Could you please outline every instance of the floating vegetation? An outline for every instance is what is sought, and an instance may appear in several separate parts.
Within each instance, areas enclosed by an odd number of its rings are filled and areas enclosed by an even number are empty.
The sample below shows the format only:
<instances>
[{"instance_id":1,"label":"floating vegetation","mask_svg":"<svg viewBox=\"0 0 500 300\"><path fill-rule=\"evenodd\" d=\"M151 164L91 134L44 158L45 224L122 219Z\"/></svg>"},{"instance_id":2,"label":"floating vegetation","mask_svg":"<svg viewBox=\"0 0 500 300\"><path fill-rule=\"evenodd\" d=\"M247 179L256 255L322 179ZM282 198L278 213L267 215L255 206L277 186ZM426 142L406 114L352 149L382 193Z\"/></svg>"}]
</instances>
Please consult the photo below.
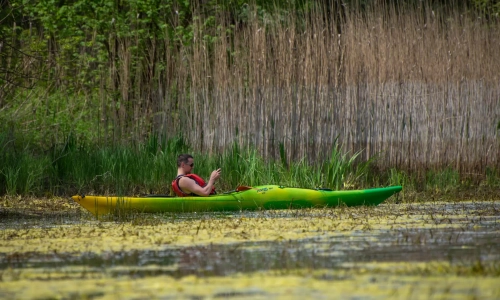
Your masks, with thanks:
<instances>
[{"instance_id":1,"label":"floating vegetation","mask_svg":"<svg viewBox=\"0 0 500 300\"><path fill-rule=\"evenodd\" d=\"M422 203L389 203L374 207L290 210L224 213L160 214L136 214L126 221L98 221L70 202L60 198L58 211L38 215L34 206L32 212L14 215L11 210L0 226L0 298L111 298L130 299L144 296L193 298L199 297L278 298L327 297L333 293L344 298L405 298L409 297L498 298L500 293L497 283L500 278L500 246L498 242L500 202L493 199L486 201L453 201ZM24 207L28 204L14 198L9 206Z\"/></svg>"},{"instance_id":2,"label":"floating vegetation","mask_svg":"<svg viewBox=\"0 0 500 300\"><path fill-rule=\"evenodd\" d=\"M134 299L147 297L158 298L237 298L261 298L297 299L335 296L344 299L367 298L365 299L382 298L405 299L409 298L424 299L431 297L461 299L479 298L484 299L494 299L499 297L498 277L474 278L459 276L410 276L370 274L353 274L344 271L307 269L288 272L258 272L246 274L238 273L228 277L209 277L187 276L178 279L164 275L152 277L136 278L131 277L111 278L82 278L57 280L57 277L51 280L34 280L24 279L14 282L1 283L0 297L15 297L25 299L70 298L75 299Z\"/></svg>"}]
</instances>

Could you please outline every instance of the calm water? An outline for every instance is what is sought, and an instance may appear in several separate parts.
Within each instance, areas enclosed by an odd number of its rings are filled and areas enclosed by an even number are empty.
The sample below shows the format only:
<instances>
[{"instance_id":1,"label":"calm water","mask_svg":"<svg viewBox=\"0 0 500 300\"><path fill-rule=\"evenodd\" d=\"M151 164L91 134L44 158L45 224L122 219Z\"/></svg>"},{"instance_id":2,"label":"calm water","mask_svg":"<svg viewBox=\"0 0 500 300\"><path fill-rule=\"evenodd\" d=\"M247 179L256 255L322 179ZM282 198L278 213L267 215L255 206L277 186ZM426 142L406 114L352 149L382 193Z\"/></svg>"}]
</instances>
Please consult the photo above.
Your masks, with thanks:
<instances>
[{"instance_id":1,"label":"calm water","mask_svg":"<svg viewBox=\"0 0 500 300\"><path fill-rule=\"evenodd\" d=\"M77 299L89 294L79 294L79 280L102 278L116 284L114 280L151 280L168 277L178 281L187 278L230 278L244 274L272 274L273 281L300 270L322 270L331 271L317 280L341 280L345 278L363 278L357 270L367 269L367 274L378 275L373 265L382 266L404 264L409 271L400 275L392 274L391 267L383 267L383 274L400 277L419 275L411 265L441 262L449 266L460 266L464 268L480 263L487 277L500 280L500 201L485 202L443 203L381 206L377 208L330 209L301 211L280 211L222 214L199 214L143 216L139 221L117 222L102 222L94 220L87 213L76 210L53 214L12 212L2 211L1 218L0 268L3 272L0 284L0 296L22 297L34 282L48 281L56 285L73 281ZM110 249L103 237L102 249L91 247L79 251L71 247L72 241L83 238L75 233L76 228L99 228L99 234L86 233L81 242L90 244L108 234L120 244L119 237L123 236L123 250ZM500 294L498 287L483 286L452 295L495 297ZM243 294L221 294L225 296L268 297L269 293L263 290L255 294L244 290ZM275 229L285 227L297 221L297 235L292 237L285 234L295 228L280 231ZM176 238L175 232L186 238L187 242L160 240L166 236ZM130 240L124 228L131 228L135 235L143 237L139 240ZM332 224L329 230L311 225L321 220L325 224ZM37 250L46 243L52 243L61 247ZM201 237L200 230L205 222L212 225ZM99 297L114 295L104 291L98 293ZM58 289L54 288L52 296L60 296ZM462 284L460 280L467 277L456 279L457 288ZM214 297L207 291L202 297ZM182 292L179 297L192 297ZM450 291L455 287L452 280ZM287 296L279 293L277 298ZM184 228L194 226L191 231ZM456 276L452 273L442 276ZM67 292L62 298L69 297Z\"/></svg>"}]
</instances>

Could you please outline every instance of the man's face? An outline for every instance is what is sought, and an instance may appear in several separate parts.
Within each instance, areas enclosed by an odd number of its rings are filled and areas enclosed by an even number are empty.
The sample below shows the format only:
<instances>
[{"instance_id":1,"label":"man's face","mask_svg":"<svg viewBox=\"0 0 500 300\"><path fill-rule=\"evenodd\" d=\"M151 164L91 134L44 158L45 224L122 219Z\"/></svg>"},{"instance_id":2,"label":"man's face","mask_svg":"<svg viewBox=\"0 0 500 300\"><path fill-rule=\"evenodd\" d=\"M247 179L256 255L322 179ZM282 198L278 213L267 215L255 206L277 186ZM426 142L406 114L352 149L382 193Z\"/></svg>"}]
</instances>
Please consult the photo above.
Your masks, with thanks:
<instances>
[{"instance_id":1,"label":"man's face","mask_svg":"<svg viewBox=\"0 0 500 300\"><path fill-rule=\"evenodd\" d=\"M194 162L193 158L189 158L188 161L188 163L184 163L184 167L183 165L184 171L188 174L192 173L192 171L194 167Z\"/></svg>"}]
</instances>

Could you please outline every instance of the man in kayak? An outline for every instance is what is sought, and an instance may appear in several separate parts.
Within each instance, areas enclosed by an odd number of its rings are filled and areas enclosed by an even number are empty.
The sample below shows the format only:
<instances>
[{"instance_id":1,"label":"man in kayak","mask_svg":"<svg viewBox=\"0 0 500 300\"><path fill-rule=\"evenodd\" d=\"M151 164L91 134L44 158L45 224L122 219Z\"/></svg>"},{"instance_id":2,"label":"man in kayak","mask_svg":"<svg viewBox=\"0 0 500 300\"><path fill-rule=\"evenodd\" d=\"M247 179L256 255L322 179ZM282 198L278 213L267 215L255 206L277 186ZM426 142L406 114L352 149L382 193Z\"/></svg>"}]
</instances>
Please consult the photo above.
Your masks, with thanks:
<instances>
[{"instance_id":1,"label":"man in kayak","mask_svg":"<svg viewBox=\"0 0 500 300\"><path fill-rule=\"evenodd\" d=\"M189 154L182 154L178 156L177 163L178 169L177 173L177 177L172 181L172 186L174 191L177 195L181 197L190 196L207 196L215 193L215 189L214 187L216 180L220 177L221 169L214 170L211 175L209 180L207 184L201 177L197 175L192 173L194 166L194 161L193 157Z\"/></svg>"}]
</instances>

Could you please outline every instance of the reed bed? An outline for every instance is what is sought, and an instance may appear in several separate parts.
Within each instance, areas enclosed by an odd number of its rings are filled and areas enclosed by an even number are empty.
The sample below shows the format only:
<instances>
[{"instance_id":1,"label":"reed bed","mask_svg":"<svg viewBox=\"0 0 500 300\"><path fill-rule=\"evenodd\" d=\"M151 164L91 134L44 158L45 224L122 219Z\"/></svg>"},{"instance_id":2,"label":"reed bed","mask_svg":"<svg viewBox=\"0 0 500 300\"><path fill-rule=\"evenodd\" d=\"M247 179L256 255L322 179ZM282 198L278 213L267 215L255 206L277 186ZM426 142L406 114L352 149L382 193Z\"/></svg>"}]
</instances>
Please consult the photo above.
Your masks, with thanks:
<instances>
[{"instance_id":1,"label":"reed bed","mask_svg":"<svg viewBox=\"0 0 500 300\"><path fill-rule=\"evenodd\" d=\"M211 171L218 168L222 168L222 175L216 186L219 192L231 191L240 185L254 186L268 184L307 188L329 188L337 190L369 188L377 186L402 185L405 193L402 199L415 200L414 192L446 193L464 190L476 190L479 194L484 186L486 190L497 189L500 185L500 177L495 170L488 171L480 181L465 180L456 169L450 168L439 170L428 170L422 176L394 168L382 172L376 165L376 160L357 162L362 152L352 153L344 152L339 144L334 147L326 159L310 164L304 159L296 161L287 161L284 157L276 160L264 158L255 147L242 148L236 143L219 154L210 154L196 151L189 147L184 138L178 137L170 140L154 138L135 146L126 146L88 147L84 144L80 144L73 138L69 138L62 146L40 153L28 148L15 148L0 152L0 195L17 196L44 196L49 198L55 195L92 194L138 195L153 194L173 194L171 190L171 181L175 178L177 169L176 162L178 154L188 152L194 154L196 166L194 172L207 179ZM12 142L0 135L0 144L8 145ZM461 198L457 192L456 197Z\"/></svg>"},{"instance_id":2,"label":"reed bed","mask_svg":"<svg viewBox=\"0 0 500 300\"><path fill-rule=\"evenodd\" d=\"M131 194L173 194L171 190L171 182L175 178L177 169L176 163L178 154L190 151L181 137L169 140L152 139L135 147L119 146L87 149L70 138L62 148L56 148L43 155L34 153L27 149L16 151L7 151L0 153L0 159L4 162L0 168L0 194L29 196L33 195L44 196L93 193L130 195ZM196 165L195 172L207 178L213 169L221 168L223 174L217 185L220 192L234 189L239 185L247 185L278 184L295 187L329 187L337 189L360 187L366 185L369 163L354 164L359 153L352 155L340 151L339 147L333 148L331 155L328 159L314 166L308 165L304 160L285 164L281 161L267 161L253 148L242 149L235 143L229 150L217 155L195 152ZM0 141L7 143L0 135Z\"/></svg>"},{"instance_id":3,"label":"reed bed","mask_svg":"<svg viewBox=\"0 0 500 300\"><path fill-rule=\"evenodd\" d=\"M24 62L27 70L52 69L47 83L29 91L19 90L1 104L0 113L7 133L14 135L36 135L36 142L44 149L63 143L71 132L87 145L104 145L139 144L153 137L171 139L181 135L194 152L219 155L237 144L240 148L253 149L267 162L279 161L283 164L302 162L312 165L326 160L339 144L344 153L360 153L356 160L363 163L377 156L376 167L385 170L396 169L425 176L429 169L440 170L449 168L463 177L472 177L477 181L485 180L487 172L500 170L500 58L497 54L500 44L500 30L496 19L479 18L458 2L442 7L435 6L428 0L416 6L380 3L363 9L331 7L319 3L300 9L292 6L282 9L263 11L256 5L247 6L244 17L236 18L227 10L210 17L199 4L192 4L193 23L173 35L166 31L154 31L139 19L128 22L129 34L122 34L117 27L84 27L82 38L88 44L71 49L60 48L64 40L45 42L35 29L29 36L15 36L27 52L34 51L33 41L51 48L49 60ZM162 6L157 21L181 26L180 21ZM72 57L75 52L84 53L76 62Z\"/></svg>"},{"instance_id":4,"label":"reed bed","mask_svg":"<svg viewBox=\"0 0 500 300\"><path fill-rule=\"evenodd\" d=\"M208 113L214 101L218 116L234 115L229 118L214 117L207 113L200 116L193 115L205 129L210 127L210 134L196 137L196 127L189 128L192 137L210 149L214 146L220 147L236 137L234 128L238 128L241 140L258 147L265 154L276 157L279 143L283 143L291 160L306 157L311 161L324 158L337 138L345 144L347 151L365 150L363 154L365 160L380 153L380 164L415 170L435 166L451 166L460 171L484 170L486 166L497 166L499 156L497 123L499 119L499 61L494 49L499 47L498 29L459 14L438 15L444 12L396 11L397 7L385 9L375 8L364 15L347 14L339 29L323 21L321 8L313 10L302 19L293 14L283 23L262 24L257 20L234 35L234 62L230 67L216 62L229 60L226 39L221 39L214 46L215 66L204 75L213 79L215 92L204 102ZM193 64L203 63L194 59Z\"/></svg>"}]
</instances>

